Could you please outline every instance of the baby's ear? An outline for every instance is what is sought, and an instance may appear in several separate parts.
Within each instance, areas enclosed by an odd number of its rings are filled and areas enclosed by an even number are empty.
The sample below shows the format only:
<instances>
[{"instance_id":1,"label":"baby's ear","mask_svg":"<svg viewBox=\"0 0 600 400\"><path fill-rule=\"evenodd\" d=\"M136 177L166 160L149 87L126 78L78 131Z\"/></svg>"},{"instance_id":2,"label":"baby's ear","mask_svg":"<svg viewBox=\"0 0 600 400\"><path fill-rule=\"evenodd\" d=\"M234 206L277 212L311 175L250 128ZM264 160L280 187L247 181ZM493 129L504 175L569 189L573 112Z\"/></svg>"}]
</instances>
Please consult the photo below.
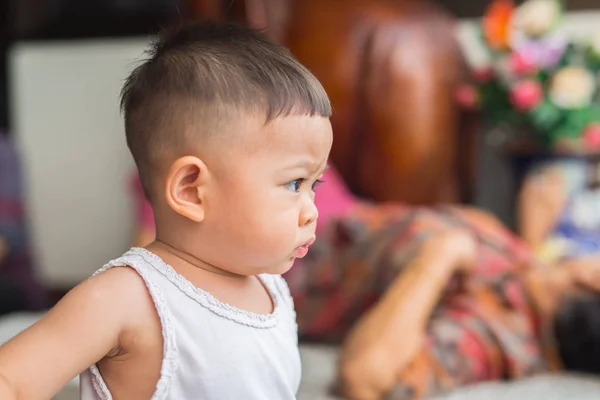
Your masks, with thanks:
<instances>
[{"instance_id":1,"label":"baby's ear","mask_svg":"<svg viewBox=\"0 0 600 400\"><path fill-rule=\"evenodd\" d=\"M209 177L209 171L204 162L198 158L193 156L186 156L178 159L172 164L167 176L165 190L165 199L170 208L179 214L193 221L198 222L204 221L205 207L203 196L203 189Z\"/></svg>"}]
</instances>

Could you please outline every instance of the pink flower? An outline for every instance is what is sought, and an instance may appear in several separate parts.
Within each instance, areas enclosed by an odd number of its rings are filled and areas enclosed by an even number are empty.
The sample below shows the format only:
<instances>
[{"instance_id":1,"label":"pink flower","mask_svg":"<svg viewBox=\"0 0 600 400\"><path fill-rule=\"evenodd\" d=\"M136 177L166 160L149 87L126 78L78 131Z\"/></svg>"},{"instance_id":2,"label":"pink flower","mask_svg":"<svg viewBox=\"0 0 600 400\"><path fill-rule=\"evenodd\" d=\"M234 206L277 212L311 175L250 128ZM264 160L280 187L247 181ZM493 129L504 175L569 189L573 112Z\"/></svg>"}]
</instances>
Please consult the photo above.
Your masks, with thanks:
<instances>
[{"instance_id":1,"label":"pink flower","mask_svg":"<svg viewBox=\"0 0 600 400\"><path fill-rule=\"evenodd\" d=\"M527 75L534 73L538 68L538 67L532 59L526 57L521 53L515 52L511 54L509 60L511 69L513 74L520 76Z\"/></svg>"},{"instance_id":2,"label":"pink flower","mask_svg":"<svg viewBox=\"0 0 600 400\"><path fill-rule=\"evenodd\" d=\"M476 107L479 103L479 95L475 87L471 85L467 84L462 84L456 89L455 96L455 100L462 106L466 108L472 109Z\"/></svg>"},{"instance_id":3,"label":"pink flower","mask_svg":"<svg viewBox=\"0 0 600 400\"><path fill-rule=\"evenodd\" d=\"M585 146L589 149L596 149L600 148L600 122L595 122L588 125L583 131L582 135L584 140Z\"/></svg>"},{"instance_id":4,"label":"pink flower","mask_svg":"<svg viewBox=\"0 0 600 400\"><path fill-rule=\"evenodd\" d=\"M524 80L514 85L510 92L510 97L511 101L516 108L521 111L527 111L536 107L543 99L543 91L540 83L534 80Z\"/></svg>"}]
</instances>

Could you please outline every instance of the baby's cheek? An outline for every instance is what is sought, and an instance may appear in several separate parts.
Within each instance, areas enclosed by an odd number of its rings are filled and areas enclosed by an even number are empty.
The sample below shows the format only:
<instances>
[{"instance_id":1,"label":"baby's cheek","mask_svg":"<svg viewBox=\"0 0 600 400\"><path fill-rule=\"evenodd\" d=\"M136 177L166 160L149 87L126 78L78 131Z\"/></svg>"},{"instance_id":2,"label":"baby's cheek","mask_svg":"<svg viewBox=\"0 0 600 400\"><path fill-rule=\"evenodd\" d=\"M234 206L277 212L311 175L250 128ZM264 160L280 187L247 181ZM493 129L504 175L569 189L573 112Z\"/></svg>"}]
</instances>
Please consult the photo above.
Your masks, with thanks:
<instances>
[{"instance_id":1,"label":"baby's cheek","mask_svg":"<svg viewBox=\"0 0 600 400\"><path fill-rule=\"evenodd\" d=\"M278 218L279 219L274 219L269 222L261 223L257 230L261 238L261 243L259 244L255 243L255 246L259 245L262 250L277 254L282 251L286 252L291 251L290 247L298 246L296 242L297 238L297 224L290 223L289 220Z\"/></svg>"},{"instance_id":2,"label":"baby's cheek","mask_svg":"<svg viewBox=\"0 0 600 400\"><path fill-rule=\"evenodd\" d=\"M292 251L288 248L299 245L296 243L298 232L298 215L293 208L267 202L261 205L251 204L251 202L246 203L241 201L241 209L235 210L240 212L235 219L234 234L237 238L240 245L248 251L254 252L256 257L262 254L276 256L282 251ZM232 221L231 214L229 220Z\"/></svg>"},{"instance_id":3,"label":"baby's cheek","mask_svg":"<svg viewBox=\"0 0 600 400\"><path fill-rule=\"evenodd\" d=\"M244 224L240 224L235 235L239 245L251 250L254 249L261 252L264 248L272 247L273 241L277 239L277 233L274 229L274 226L267 221L260 221L260 219L254 219L250 220L246 220Z\"/></svg>"}]
</instances>

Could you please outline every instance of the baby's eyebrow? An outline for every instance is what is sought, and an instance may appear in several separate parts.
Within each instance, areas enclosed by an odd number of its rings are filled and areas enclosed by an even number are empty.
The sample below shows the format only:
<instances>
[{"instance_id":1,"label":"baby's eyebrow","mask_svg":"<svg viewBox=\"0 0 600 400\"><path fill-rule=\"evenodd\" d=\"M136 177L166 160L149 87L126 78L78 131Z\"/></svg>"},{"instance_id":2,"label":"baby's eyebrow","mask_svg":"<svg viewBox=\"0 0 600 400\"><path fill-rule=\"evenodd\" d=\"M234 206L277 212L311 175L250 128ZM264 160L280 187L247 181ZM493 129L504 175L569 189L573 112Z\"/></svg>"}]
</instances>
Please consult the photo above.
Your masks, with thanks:
<instances>
[{"instance_id":1,"label":"baby's eyebrow","mask_svg":"<svg viewBox=\"0 0 600 400\"><path fill-rule=\"evenodd\" d=\"M298 169L302 168L308 171L319 171L323 169L323 171L325 166L326 168L326 162L325 165L324 165L309 158L302 158L292 164L288 165L285 169L289 170L294 169Z\"/></svg>"}]
</instances>

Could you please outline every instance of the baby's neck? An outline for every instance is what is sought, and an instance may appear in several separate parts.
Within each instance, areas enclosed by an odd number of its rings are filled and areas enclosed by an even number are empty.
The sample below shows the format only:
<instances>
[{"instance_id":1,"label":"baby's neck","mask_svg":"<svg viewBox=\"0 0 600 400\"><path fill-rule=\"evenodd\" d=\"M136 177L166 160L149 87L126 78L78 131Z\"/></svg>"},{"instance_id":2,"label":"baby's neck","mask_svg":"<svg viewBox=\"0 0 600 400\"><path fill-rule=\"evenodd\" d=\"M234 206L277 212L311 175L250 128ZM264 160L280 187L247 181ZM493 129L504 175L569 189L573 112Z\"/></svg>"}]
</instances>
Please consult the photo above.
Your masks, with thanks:
<instances>
[{"instance_id":1,"label":"baby's neck","mask_svg":"<svg viewBox=\"0 0 600 400\"><path fill-rule=\"evenodd\" d=\"M223 269L206 262L195 256L157 238L155 241L147 247L149 251L160 253L167 253L189 267L195 268L211 274L233 279L245 280L249 277L243 275L239 275Z\"/></svg>"},{"instance_id":2,"label":"baby's neck","mask_svg":"<svg viewBox=\"0 0 600 400\"><path fill-rule=\"evenodd\" d=\"M248 276L235 274L212 265L193 255L177 248L164 241L157 240L146 248L157 255L196 288L201 289L209 293L220 302L247 311L260 314L270 314L274 308L274 301L268 289L257 276Z\"/></svg>"}]
</instances>

